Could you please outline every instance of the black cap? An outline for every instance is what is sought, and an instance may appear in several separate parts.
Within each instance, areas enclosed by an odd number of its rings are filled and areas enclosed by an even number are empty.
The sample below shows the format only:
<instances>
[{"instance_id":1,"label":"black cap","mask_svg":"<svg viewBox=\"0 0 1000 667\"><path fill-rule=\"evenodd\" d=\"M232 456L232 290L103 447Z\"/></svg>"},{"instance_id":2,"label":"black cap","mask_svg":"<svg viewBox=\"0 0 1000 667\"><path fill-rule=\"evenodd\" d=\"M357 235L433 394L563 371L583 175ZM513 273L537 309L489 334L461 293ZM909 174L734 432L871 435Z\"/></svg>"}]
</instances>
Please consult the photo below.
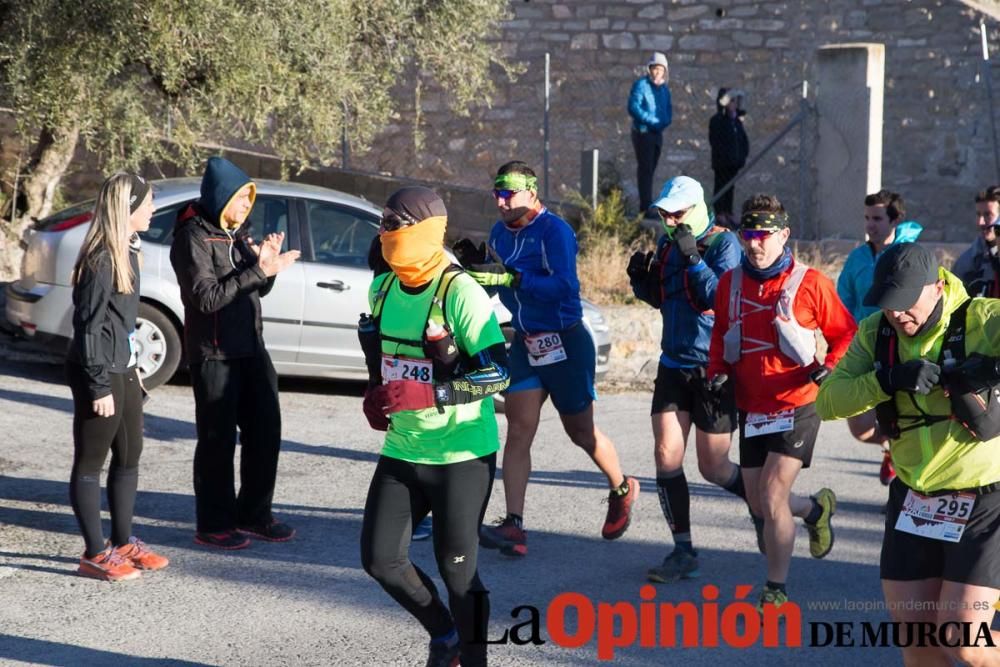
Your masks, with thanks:
<instances>
[{"instance_id":1,"label":"black cap","mask_svg":"<svg viewBox=\"0 0 1000 667\"><path fill-rule=\"evenodd\" d=\"M913 243L898 243L890 246L880 257L875 266L872 286L863 299L863 304L895 311L905 311L911 308L918 300L925 286L935 283L939 279L938 262L933 252L923 246Z\"/></svg>"}]
</instances>

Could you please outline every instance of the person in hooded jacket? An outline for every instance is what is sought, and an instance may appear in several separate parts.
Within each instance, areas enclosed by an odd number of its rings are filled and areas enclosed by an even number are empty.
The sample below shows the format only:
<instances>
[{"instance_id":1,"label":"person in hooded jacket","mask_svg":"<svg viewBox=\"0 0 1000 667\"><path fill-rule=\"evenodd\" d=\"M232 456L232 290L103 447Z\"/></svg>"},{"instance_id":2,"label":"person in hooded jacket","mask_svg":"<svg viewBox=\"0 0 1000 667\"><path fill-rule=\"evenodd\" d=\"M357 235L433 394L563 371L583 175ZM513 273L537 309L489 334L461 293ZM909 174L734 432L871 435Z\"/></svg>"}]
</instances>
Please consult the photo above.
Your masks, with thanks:
<instances>
[{"instance_id":1,"label":"person in hooded jacket","mask_svg":"<svg viewBox=\"0 0 1000 667\"><path fill-rule=\"evenodd\" d=\"M712 224L700 184L688 176L679 176L667 182L653 205L660 213L664 230L654 253L635 252L627 269L635 296L661 311L663 322L661 350L651 409L657 489L662 511L673 535L675 547L659 566L649 569L647 579L662 584L698 575L698 563L691 536L690 493L682 462L690 429L694 426L699 468L704 478L746 501L740 467L728 459L732 433L737 425L736 408L730 386L715 392L707 388L704 381L714 314L712 309L720 276L739 264L742 252L735 234Z\"/></svg>"},{"instance_id":2,"label":"person in hooded jacket","mask_svg":"<svg viewBox=\"0 0 1000 667\"><path fill-rule=\"evenodd\" d=\"M713 208L718 222L728 227L733 227L733 203L735 192L735 186L730 188L719 197L719 193L726 184L733 179L745 164L749 154L749 142L743 121L745 111L741 108L744 92L720 87L717 97L717 112L710 118L709 129L709 141L711 149L711 164L714 174L714 196L718 196Z\"/></svg>"},{"instance_id":3,"label":"person in hooded jacket","mask_svg":"<svg viewBox=\"0 0 1000 667\"><path fill-rule=\"evenodd\" d=\"M362 410L373 429L387 432L366 498L361 535L361 565L397 603L417 619L430 636L427 667L480 666L487 665L487 643L475 639L486 637L490 601L478 573L478 535L492 487L499 441L492 396L509 386L504 338L488 295L472 278L451 262L443 247L448 215L442 200L432 189L406 186L389 197L384 208L379 233L382 256L391 271L376 275L369 292L370 318L366 313L359 324L359 337L370 375ZM409 545L415 528L433 510L433 547L438 569L449 595L445 604L432 580L409 559ZM373 270L384 268L372 260Z\"/></svg>"},{"instance_id":4,"label":"person in hooded jacket","mask_svg":"<svg viewBox=\"0 0 1000 667\"><path fill-rule=\"evenodd\" d=\"M866 317L880 311L876 307L864 305L863 298L872 285L875 264L881 253L894 244L916 242L923 228L914 221L904 221L905 207L902 195L883 189L876 193L867 195L864 200L865 229L867 241L853 250L848 256L837 282L838 295L858 325ZM889 451L887 436L878 430L874 410L847 419L851 434L861 442L880 445L883 450L883 458L879 474L880 483L889 485L895 475Z\"/></svg>"},{"instance_id":5,"label":"person in hooded jacket","mask_svg":"<svg viewBox=\"0 0 1000 667\"><path fill-rule=\"evenodd\" d=\"M139 302L140 260L140 233L148 230L153 212L153 194L149 184L136 174L118 173L106 180L97 199L92 220L72 273L73 295L73 334L67 355L66 372L74 403L73 431L74 455L69 487L71 504L86 544L78 569L81 575L108 581L130 580L140 576L140 570L158 570L169 564L167 558L155 553L131 533L138 481L138 466L143 444L142 382L139 375L134 340ZM112 455L108 475L107 493L112 528L110 541L105 542L101 526L100 473L110 449Z\"/></svg>"},{"instance_id":6,"label":"person in hooded jacket","mask_svg":"<svg viewBox=\"0 0 1000 667\"><path fill-rule=\"evenodd\" d=\"M256 186L240 168L222 157L209 158L202 181L199 199L180 211L174 230L170 258L180 289L185 314L184 345L195 399L197 442L194 459L194 482L197 520L196 543L227 550L249 547L248 535L267 541L285 541L294 537L294 529L276 519L271 511L281 439L280 409L276 374L263 340L260 298L270 291L276 275L298 259L298 250L281 253L284 234L270 234L257 246L244 227L256 197ZM240 491L235 493L233 467L238 427L241 446Z\"/></svg>"}]
</instances>

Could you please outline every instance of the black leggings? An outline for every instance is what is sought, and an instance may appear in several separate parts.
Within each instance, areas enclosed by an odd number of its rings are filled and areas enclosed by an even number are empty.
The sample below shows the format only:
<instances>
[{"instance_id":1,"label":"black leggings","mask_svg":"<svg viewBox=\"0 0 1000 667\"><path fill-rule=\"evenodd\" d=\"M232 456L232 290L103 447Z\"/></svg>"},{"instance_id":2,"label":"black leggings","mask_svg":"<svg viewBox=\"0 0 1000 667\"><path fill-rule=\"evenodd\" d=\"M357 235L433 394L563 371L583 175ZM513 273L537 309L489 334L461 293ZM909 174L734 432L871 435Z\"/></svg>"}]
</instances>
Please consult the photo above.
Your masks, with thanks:
<instances>
[{"instance_id":1,"label":"black leggings","mask_svg":"<svg viewBox=\"0 0 1000 667\"><path fill-rule=\"evenodd\" d=\"M486 666L486 645L470 643L476 634L485 641L489 615L488 593L480 581L477 569L478 533L490 496L496 465L496 453L481 458L447 465L416 464L380 456L367 496L361 538L362 566L395 600L418 620L433 638L445 635L455 628L461 643L461 664L465 667ZM408 553L412 530L431 510L434 516L434 550L438 568L449 594L449 613L430 578L410 561Z\"/></svg>"},{"instance_id":2,"label":"black leggings","mask_svg":"<svg viewBox=\"0 0 1000 667\"><path fill-rule=\"evenodd\" d=\"M110 418L95 415L87 386L87 376L78 364L69 361L65 367L74 402L73 434L74 456L70 482L70 501L85 541L87 557L93 557L105 548L100 515L100 474L110 448L112 454L108 476L107 491L112 527L111 539L114 546L126 544L130 537L138 477L138 464L143 444L143 419L141 390L136 370L132 369L123 374L109 374L115 413Z\"/></svg>"}]
</instances>

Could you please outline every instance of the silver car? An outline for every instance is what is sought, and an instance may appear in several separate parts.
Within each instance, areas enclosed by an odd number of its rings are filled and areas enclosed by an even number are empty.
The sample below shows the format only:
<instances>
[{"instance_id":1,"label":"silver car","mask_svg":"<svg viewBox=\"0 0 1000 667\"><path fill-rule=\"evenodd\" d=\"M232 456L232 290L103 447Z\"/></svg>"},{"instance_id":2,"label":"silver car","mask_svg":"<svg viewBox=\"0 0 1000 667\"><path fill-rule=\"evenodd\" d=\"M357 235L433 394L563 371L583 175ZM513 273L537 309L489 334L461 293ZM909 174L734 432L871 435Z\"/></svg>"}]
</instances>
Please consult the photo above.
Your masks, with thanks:
<instances>
[{"instance_id":1,"label":"silver car","mask_svg":"<svg viewBox=\"0 0 1000 667\"><path fill-rule=\"evenodd\" d=\"M301 260L281 274L262 303L265 341L279 375L367 380L367 373L356 332L358 314L368 311L367 295L372 276L367 263L368 248L377 231L381 211L366 200L329 189L304 184L257 179L257 198L248 222L255 239L273 232L285 232L285 249L300 249ZM177 212L199 196L200 178L153 180L155 212L149 230L144 234L139 316L136 330L140 371L148 388L167 382L182 364L183 304L168 254ZM29 234L20 279L6 286L6 320L25 335L66 339L72 335L71 271L89 224L93 201L71 207L38 222ZM584 300L584 321L597 349L598 376L606 372L611 345L608 327L598 308ZM494 307L508 341L512 335L509 311L494 297Z\"/></svg>"}]
</instances>

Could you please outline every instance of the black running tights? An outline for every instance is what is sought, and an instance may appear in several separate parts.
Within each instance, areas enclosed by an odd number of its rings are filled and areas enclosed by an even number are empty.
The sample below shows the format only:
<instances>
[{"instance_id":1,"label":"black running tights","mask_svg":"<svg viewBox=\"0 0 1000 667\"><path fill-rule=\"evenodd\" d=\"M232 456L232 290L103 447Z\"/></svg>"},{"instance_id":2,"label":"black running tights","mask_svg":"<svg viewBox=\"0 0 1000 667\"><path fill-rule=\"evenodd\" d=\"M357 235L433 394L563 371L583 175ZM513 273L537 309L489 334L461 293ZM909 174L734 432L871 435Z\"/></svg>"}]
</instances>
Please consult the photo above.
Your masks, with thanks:
<instances>
[{"instance_id":1,"label":"black running tights","mask_svg":"<svg viewBox=\"0 0 1000 667\"><path fill-rule=\"evenodd\" d=\"M445 635L455 628L461 643L461 665L471 667L486 666L486 645L471 643L476 634L485 641L489 614L488 594L480 581L477 569L478 533L490 496L496 464L496 455L445 465L416 464L380 456L367 496L361 538L362 566L398 603L418 620L433 638ZM410 561L408 553L412 530L432 510L434 519L433 545L438 568L449 594L449 606L445 607L431 579Z\"/></svg>"},{"instance_id":2,"label":"black running tights","mask_svg":"<svg viewBox=\"0 0 1000 667\"><path fill-rule=\"evenodd\" d=\"M67 376L73 396L74 406L73 430L74 456L69 488L71 504L85 541L87 557L93 557L105 548L101 523L100 474L109 451L111 455L107 485L108 504L110 509L113 545L120 546L127 543L131 535L131 527L138 482L138 464L143 444L143 420L141 391L135 368L123 374L109 373L115 412L111 417L99 417L93 411L92 402L87 389L87 379L80 365L71 362L66 365Z\"/></svg>"}]
</instances>

